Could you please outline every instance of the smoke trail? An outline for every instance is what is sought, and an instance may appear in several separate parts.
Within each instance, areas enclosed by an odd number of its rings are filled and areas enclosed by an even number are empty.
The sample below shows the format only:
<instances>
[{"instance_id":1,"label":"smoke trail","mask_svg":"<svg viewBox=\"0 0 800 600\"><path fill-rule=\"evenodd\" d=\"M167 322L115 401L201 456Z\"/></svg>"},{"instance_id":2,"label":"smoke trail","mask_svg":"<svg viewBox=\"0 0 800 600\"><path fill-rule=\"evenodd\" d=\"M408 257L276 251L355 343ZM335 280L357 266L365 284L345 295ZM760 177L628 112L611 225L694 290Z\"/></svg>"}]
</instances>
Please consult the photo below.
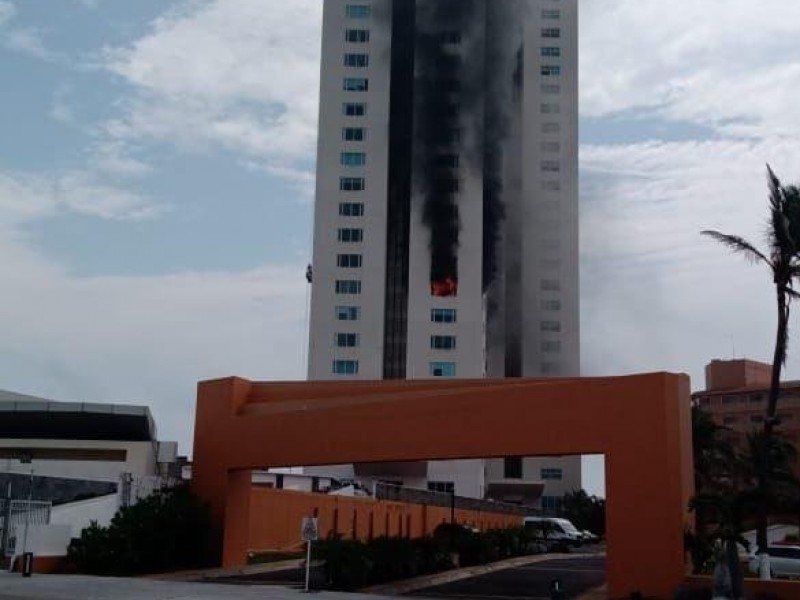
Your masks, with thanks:
<instances>
[{"instance_id":1,"label":"smoke trail","mask_svg":"<svg viewBox=\"0 0 800 600\"><path fill-rule=\"evenodd\" d=\"M503 205L503 143L509 131L516 52L521 42L515 12L519 3L515 0L419 0L417 20L415 103L416 122L414 151L415 185L423 200L423 222L430 230L431 271L430 278L434 295L453 295L457 292L459 239L461 227L458 198L465 177L483 177L483 265L482 282L484 292L497 272L497 247L505 212Z\"/></svg>"},{"instance_id":2,"label":"smoke trail","mask_svg":"<svg viewBox=\"0 0 800 600\"><path fill-rule=\"evenodd\" d=\"M478 26L482 21L481 0L428 0L419 2L417 17L415 111L417 117L414 149L415 184L423 199L422 221L430 230L431 269L430 278L433 295L456 295L458 280L458 252L461 223L457 201L461 186L462 151L474 138L474 131L467 131L466 125L471 122L472 105L479 96L476 92L483 70L483 62L477 54L483 35Z\"/></svg>"}]
</instances>

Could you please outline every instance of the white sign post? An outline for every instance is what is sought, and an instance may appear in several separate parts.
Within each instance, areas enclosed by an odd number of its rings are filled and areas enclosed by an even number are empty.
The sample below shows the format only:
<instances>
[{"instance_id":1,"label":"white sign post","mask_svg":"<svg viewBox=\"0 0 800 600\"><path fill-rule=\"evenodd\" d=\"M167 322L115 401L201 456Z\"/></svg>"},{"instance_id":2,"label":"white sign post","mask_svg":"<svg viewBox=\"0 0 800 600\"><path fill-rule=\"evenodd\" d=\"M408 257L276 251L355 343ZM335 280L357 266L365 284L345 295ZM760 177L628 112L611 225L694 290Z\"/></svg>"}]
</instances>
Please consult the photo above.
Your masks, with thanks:
<instances>
[{"instance_id":1,"label":"white sign post","mask_svg":"<svg viewBox=\"0 0 800 600\"><path fill-rule=\"evenodd\" d=\"M311 546L312 542L318 540L319 536L319 531L318 518L314 517L304 517L301 526L301 537L307 544L306 572L305 579L305 591L309 593L311 554Z\"/></svg>"}]
</instances>

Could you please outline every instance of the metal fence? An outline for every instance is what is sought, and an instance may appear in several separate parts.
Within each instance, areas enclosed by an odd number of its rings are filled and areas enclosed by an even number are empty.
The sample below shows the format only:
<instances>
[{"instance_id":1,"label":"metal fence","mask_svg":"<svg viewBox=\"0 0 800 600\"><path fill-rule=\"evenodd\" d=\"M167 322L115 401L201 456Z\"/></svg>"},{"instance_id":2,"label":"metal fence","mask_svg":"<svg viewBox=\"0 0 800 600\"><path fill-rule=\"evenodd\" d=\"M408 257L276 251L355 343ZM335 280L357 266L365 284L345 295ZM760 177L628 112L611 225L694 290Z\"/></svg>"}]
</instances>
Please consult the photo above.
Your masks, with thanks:
<instances>
[{"instance_id":1,"label":"metal fence","mask_svg":"<svg viewBox=\"0 0 800 600\"><path fill-rule=\"evenodd\" d=\"M0 499L0 556L13 556L17 542L23 534L26 526L47 525L50 521L52 506L50 502L39 501L17 500Z\"/></svg>"},{"instance_id":2,"label":"metal fence","mask_svg":"<svg viewBox=\"0 0 800 600\"><path fill-rule=\"evenodd\" d=\"M526 515L531 509L519 505L459 496L444 492L438 492L383 483L375 483L375 499L443 507L485 512L515 515Z\"/></svg>"}]
</instances>

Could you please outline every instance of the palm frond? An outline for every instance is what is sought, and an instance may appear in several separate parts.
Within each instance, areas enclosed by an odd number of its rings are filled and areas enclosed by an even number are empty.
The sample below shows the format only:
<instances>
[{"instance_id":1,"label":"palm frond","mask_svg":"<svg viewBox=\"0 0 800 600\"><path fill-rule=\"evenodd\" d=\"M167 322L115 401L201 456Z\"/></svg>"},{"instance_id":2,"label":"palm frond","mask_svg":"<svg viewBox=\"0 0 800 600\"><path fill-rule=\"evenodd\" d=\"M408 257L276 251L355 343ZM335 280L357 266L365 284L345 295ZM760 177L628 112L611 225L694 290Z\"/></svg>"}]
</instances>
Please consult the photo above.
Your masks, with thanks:
<instances>
[{"instance_id":1,"label":"palm frond","mask_svg":"<svg viewBox=\"0 0 800 600\"><path fill-rule=\"evenodd\" d=\"M752 244L743 238L738 236L727 234L712 230L704 230L700 234L710 237L724 245L733 251L744 255L747 260L754 263L761 261L768 265L771 265L770 260Z\"/></svg>"}]
</instances>

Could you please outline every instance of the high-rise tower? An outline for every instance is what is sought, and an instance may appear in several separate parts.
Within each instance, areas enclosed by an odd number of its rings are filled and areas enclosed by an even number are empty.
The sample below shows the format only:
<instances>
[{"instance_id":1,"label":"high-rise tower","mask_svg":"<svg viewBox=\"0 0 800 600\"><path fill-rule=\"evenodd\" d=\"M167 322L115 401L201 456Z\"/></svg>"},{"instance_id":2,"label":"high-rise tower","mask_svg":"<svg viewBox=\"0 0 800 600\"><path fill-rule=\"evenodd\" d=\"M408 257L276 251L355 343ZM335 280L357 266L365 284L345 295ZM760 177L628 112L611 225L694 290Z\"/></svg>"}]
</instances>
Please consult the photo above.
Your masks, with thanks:
<instances>
[{"instance_id":1,"label":"high-rise tower","mask_svg":"<svg viewBox=\"0 0 800 600\"><path fill-rule=\"evenodd\" d=\"M575 376L579 370L577 114L577 0L325 0L309 359L309 379L538 377ZM456 485L456 492L480 496L488 480L520 477L549 480L546 494L555 495L580 485L580 460L576 459L508 461L431 463L421 469L412 465L398 466L396 480Z\"/></svg>"}]
</instances>

